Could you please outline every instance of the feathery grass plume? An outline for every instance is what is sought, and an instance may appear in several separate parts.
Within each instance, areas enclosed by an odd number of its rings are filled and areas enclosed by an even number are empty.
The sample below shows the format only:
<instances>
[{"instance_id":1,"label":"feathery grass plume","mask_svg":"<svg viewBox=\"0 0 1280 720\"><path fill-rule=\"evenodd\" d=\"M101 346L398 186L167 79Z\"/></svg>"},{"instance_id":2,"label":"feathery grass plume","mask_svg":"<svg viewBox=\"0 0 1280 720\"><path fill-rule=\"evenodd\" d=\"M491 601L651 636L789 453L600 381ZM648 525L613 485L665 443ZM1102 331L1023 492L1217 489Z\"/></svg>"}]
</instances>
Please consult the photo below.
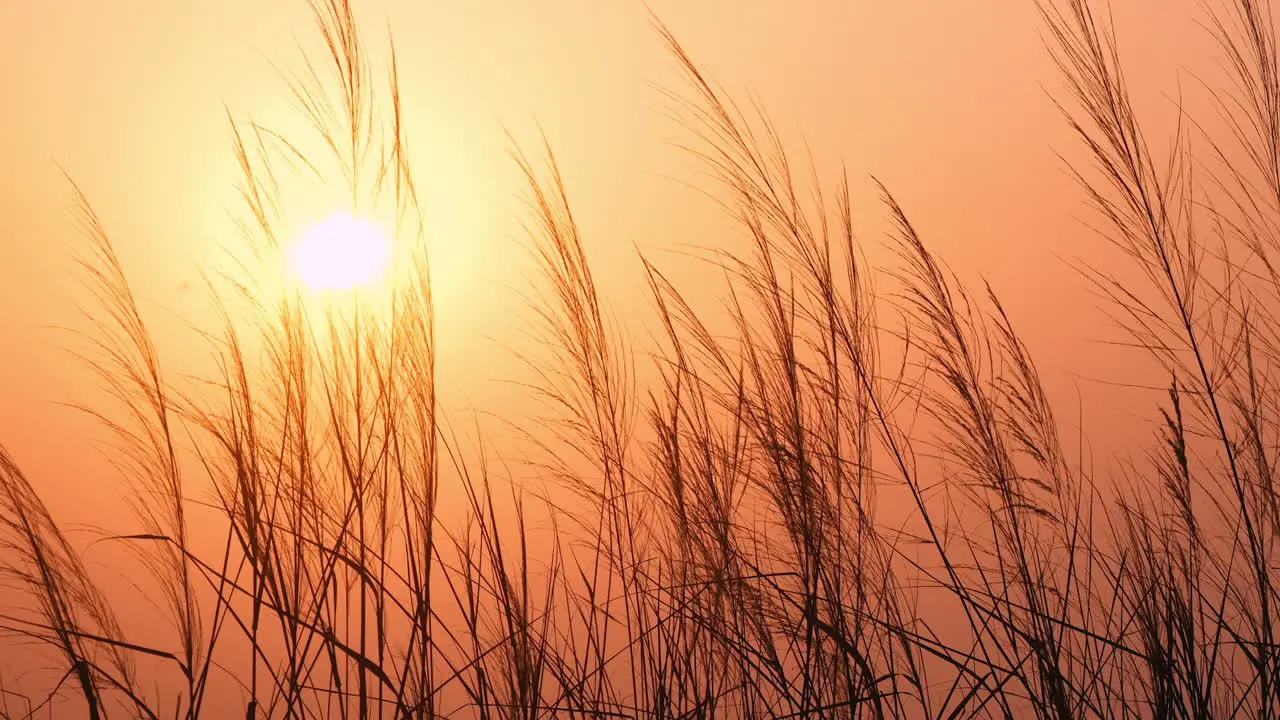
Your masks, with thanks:
<instances>
[{"instance_id":1,"label":"feathery grass plume","mask_svg":"<svg viewBox=\"0 0 1280 720\"><path fill-rule=\"evenodd\" d=\"M36 604L34 608L6 607L0 622L3 631L55 649L65 664L65 672L44 701L27 710L26 716L33 716L51 702L64 682L73 682L83 696L87 716L94 718L106 717L111 708L120 706L117 699L144 717L157 717L137 694L134 664L130 653L142 649L127 643L106 598L94 584L80 558L28 480L5 449L0 447L0 558L0 573L5 579L5 587L20 591Z\"/></svg>"},{"instance_id":2,"label":"feathery grass plume","mask_svg":"<svg viewBox=\"0 0 1280 720\"><path fill-rule=\"evenodd\" d=\"M175 630L177 667L185 679L185 696L195 701L203 693L207 659L202 614L196 594L196 573L191 563L186 483L179 459L178 436L181 430L173 395L152 338L107 231L82 192L74 185L82 229L91 245L92 255L79 261L96 305L82 311L99 325L91 353L84 356L119 405L118 414L83 407L116 435L119 455L111 459L133 487L132 509L141 523L141 534L132 539L150 545L139 552L165 600L168 618Z\"/></svg>"},{"instance_id":3,"label":"feathery grass plume","mask_svg":"<svg viewBox=\"0 0 1280 720\"><path fill-rule=\"evenodd\" d=\"M1095 176L1076 173L1106 222L1106 232L1148 279L1155 302L1112 275L1092 268L1096 283L1114 302L1125 327L1168 370L1173 385L1167 459L1156 461L1155 508L1169 505L1174 527L1145 506L1123 505L1121 544L1132 546L1137 578L1148 586L1131 593L1135 617L1145 618L1148 701L1158 708L1184 707L1191 716L1246 712L1273 718L1277 704L1277 593L1272 577L1280 536L1274 513L1274 469L1267 443L1274 405L1266 393L1275 345L1258 339L1274 337L1272 314L1258 311L1275 297L1274 276L1264 271L1278 206L1270 200L1271 150L1280 142L1274 110L1275 29L1269 4L1242 0L1210 11L1211 27L1226 53L1239 96L1209 91L1230 131L1222 137L1206 134L1207 144L1227 171L1225 176L1193 158L1183 107L1177 108L1179 122L1163 169L1143 134L1123 76L1114 34L1085 1L1041 4L1058 60L1079 110L1065 112L1098 166ZM1204 173L1211 182L1195 182Z\"/></svg>"}]
</instances>

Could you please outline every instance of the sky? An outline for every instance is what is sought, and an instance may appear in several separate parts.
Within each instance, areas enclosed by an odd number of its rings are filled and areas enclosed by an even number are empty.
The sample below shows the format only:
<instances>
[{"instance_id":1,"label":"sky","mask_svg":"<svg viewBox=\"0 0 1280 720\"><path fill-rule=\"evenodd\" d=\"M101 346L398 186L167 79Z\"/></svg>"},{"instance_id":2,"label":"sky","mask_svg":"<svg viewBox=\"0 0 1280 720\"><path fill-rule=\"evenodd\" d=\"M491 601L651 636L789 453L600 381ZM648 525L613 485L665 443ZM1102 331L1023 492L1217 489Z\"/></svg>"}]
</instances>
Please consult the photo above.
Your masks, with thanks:
<instances>
[{"instance_id":1,"label":"sky","mask_svg":"<svg viewBox=\"0 0 1280 720\"><path fill-rule=\"evenodd\" d=\"M363 0L356 5L370 45L381 49L388 27L395 37L410 133L428 215L440 324L441 371L452 408L518 415L507 380L520 375L509 348L522 342L529 315L520 295L530 268L521 248L522 189L506 132L534 150L543 131L558 156L600 285L617 310L645 304L637 251L670 269L677 282L697 282L703 270L676 252L687 245L733 248L735 229L715 205L690 187L706 181L698 164L676 145L691 138L668 114L661 88L680 88L677 70L649 21L652 10L731 96L758 99L791 145L807 142L827 178L847 167L854 189L855 213L873 261L886 225L871 178L879 178L895 194L928 244L969 283L985 278L997 289L1072 422L1078 392L1088 426L1107 443L1149 438L1152 396L1120 392L1106 383L1130 381L1138 362L1103 343L1118 336L1071 262L1108 256L1105 244L1082 223L1092 216L1065 165L1080 152L1052 98L1063 89L1043 44L1040 19L1031 0L795 0L652 0L648 6L633 0ZM287 125L294 116L275 67L297 68L298 46L316 39L304 0L49 0L0 4L0 346L0 436L61 519L74 523L99 521L120 493L93 443L103 435L67 405L100 398L64 327L84 328L76 307L87 299L74 258L88 249L72 220L73 195L63 170L83 189L109 230L166 355L178 372L202 360L186 326L201 322L200 273L234 231L231 216L239 210L228 116ZM1202 10L1191 0L1116 0L1115 16L1134 94L1159 127L1187 67L1213 69L1212 45L1197 24Z\"/></svg>"},{"instance_id":2,"label":"sky","mask_svg":"<svg viewBox=\"0 0 1280 720\"><path fill-rule=\"evenodd\" d=\"M692 138L672 117L663 89L683 89L677 68L651 24L651 12L666 24L697 63L732 96L764 107L791 149L808 147L823 178L849 172L859 233L872 263L891 262L883 247L886 217L872 178L891 189L930 248L970 284L990 281L1037 360L1069 436L1080 421L1102 466L1150 441L1157 393L1118 388L1143 378L1143 358L1108 344L1121 336L1072 263L1112 263L1116 256L1085 223L1093 218L1066 166L1083 156L1053 100L1063 89L1043 42L1041 21L1032 0L793 0L374 0L356 0L365 40L382 59L388 29L394 36L414 163L425 202L439 325L440 370L446 413L462 424L477 410L517 425L531 409L511 381L528 378L514 352L527 342L531 314L524 298L531 267L523 243L523 184L509 155L512 138L536 155L543 132L557 155L599 286L637 348L647 343L641 252L682 286L717 301L705 268L682 254L689 247L743 248L741 232L699 188L708 187L705 169L680 146ZM299 68L299 44L314 50L316 37L305 0L44 0L0 0L0 399L0 441L21 464L58 519L73 529L88 524L129 531L119 478L102 456L103 430L69 404L102 407L103 393L75 350L85 348L79 307L92 306L75 259L90 248L74 222L71 178L83 190L111 234L171 373L199 373L210 360L193 331L212 319L200 292L202 271L219 263L241 208L228 116L290 130L300 127L278 71ZM1194 71L1213 74L1217 62L1196 0L1115 0L1114 13L1129 83L1158 144L1172 117L1172 94L1195 91ZM302 213L327 213L320 200Z\"/></svg>"}]
</instances>

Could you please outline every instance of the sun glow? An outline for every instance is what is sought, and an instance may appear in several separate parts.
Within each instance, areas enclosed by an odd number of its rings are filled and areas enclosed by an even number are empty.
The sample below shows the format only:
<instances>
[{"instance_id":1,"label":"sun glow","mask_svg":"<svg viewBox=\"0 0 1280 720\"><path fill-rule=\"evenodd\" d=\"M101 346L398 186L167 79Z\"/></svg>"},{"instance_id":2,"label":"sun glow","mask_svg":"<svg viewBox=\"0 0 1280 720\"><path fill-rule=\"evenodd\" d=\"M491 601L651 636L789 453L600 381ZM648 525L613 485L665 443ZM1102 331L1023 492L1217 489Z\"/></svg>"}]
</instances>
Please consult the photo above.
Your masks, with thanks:
<instances>
[{"instance_id":1,"label":"sun glow","mask_svg":"<svg viewBox=\"0 0 1280 720\"><path fill-rule=\"evenodd\" d=\"M377 280L387 273L391 260L391 239L383 229L374 223L345 213L335 215L313 226L288 249L288 259L293 272L308 286L314 290L345 290Z\"/></svg>"}]
</instances>

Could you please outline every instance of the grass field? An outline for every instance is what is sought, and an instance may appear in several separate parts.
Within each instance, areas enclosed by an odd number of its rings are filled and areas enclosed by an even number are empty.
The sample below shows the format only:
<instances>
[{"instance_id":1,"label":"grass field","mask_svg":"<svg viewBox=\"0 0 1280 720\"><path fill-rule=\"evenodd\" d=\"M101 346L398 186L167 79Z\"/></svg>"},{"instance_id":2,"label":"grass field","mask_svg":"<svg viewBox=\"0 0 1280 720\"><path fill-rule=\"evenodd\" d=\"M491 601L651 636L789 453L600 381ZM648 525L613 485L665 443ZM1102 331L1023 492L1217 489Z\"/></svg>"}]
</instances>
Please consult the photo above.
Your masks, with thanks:
<instances>
[{"instance_id":1,"label":"grass field","mask_svg":"<svg viewBox=\"0 0 1280 720\"><path fill-rule=\"evenodd\" d=\"M131 638L117 616L125 599L101 590L24 472L0 449L0 562L10 594L0 624L44 658L49 687L6 690L3 717L540 718L900 717L1205 718L1280 716L1280 396L1277 385L1280 212L1280 62L1269 4L1235 0L1209 13L1236 85L1214 93L1229 132L1209 136L1188 116L1171 139L1144 137L1100 2L1043 0L1045 35L1067 84L1058 100L1093 162L1076 171L1099 228L1131 266L1082 268L1133 342L1158 362L1162 431L1127 470L1100 478L1060 427L1029 352L994 289L959 284L885 187L894 264L872 268L854 231L848 182L822 183L785 146L762 112L748 112L714 85L661 23L654 23L687 79L671 96L741 233L733 255L716 255L707 272L728 279L723 315L708 317L648 258L643 274L664 333L644 348L624 340L596 283L551 146L513 152L528 181L529 246L538 263L536 384L524 389L547 408L546 423L527 431L526 461L546 487L513 487L439 409L433 305L420 198L405 148L414 123L400 111L398 67L374 67L346 0L313 0L327 51L293 79L297 106L327 139L332 158L303 157L290 140L248 122L235 125L246 207L242 274L209 283L226 322L206 331L220 372L194 384L165 371L106 228L79 195L97 334L85 358L120 403L91 411L116 434L115 455L137 513L111 542L133 549L150 576L138 582L162 608L164 642ZM376 202L403 245L383 289L325 306L274 275L286 243L279 229L277 167L338 167L357 202ZM193 513L214 514L218 533L193 528Z\"/></svg>"}]
</instances>

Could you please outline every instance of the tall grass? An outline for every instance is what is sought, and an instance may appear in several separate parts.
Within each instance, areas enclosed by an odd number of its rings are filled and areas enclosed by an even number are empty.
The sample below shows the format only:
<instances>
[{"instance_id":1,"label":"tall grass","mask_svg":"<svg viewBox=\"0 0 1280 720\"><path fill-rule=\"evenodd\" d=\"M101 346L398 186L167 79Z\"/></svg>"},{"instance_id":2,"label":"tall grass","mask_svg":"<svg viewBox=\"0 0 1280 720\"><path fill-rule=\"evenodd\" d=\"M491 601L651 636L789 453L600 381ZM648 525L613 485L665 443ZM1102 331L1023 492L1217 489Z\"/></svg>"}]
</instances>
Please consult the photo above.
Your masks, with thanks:
<instances>
[{"instance_id":1,"label":"tall grass","mask_svg":"<svg viewBox=\"0 0 1280 720\"><path fill-rule=\"evenodd\" d=\"M4 630L44 648L57 671L46 689L5 690L5 717L439 717L1274 717L1280 714L1277 447L1276 245L1280 223L1280 73L1270 6L1242 0L1210 15L1238 92L1213 92L1229 133L1204 136L1208 158L1191 154L1200 125L1185 117L1165 158L1147 143L1127 89L1112 29L1085 0L1041 4L1051 49L1068 84L1063 110L1094 163L1076 174L1129 268L1085 268L1135 341L1161 363L1165 427L1142 462L1117 477L1097 478L1066 444L1031 354L994 290L968 290L929 249L904 208L882 187L895 263L870 268L854 230L848 181L824 183L798 168L766 116L744 112L709 79L664 26L656 28L686 76L674 102L742 235L733 252L709 257L708 271L725 280L727 317L699 312L656 262L643 263L660 329L653 373L642 373L600 294L554 153L514 154L529 186L529 247L543 272L535 309L548 361L531 361L549 421L530 435L529 463L549 484L542 494L515 489L493 470L483 437L468 443L438 407L430 272L393 51L386 77L378 77L347 0L312 0L324 49L288 85L323 151L256 124L232 121L246 209L240 270L209 282L224 324L206 333L219 370L200 384L179 384L163 366L107 230L80 195L97 332L85 355L118 403L89 409L117 435L117 464L132 490L138 528L112 539L138 551L172 631L164 643L132 640L112 610L135 600L100 591L23 472L0 451L0 530L5 578L28 601L0 612ZM284 184L296 176L340 182L355 206L390 218L407 249L384 296L323 307L273 278L286 226ZM213 511L223 532L217 550L192 527L192 513ZM551 536L538 534L529 510L552 519Z\"/></svg>"}]
</instances>

